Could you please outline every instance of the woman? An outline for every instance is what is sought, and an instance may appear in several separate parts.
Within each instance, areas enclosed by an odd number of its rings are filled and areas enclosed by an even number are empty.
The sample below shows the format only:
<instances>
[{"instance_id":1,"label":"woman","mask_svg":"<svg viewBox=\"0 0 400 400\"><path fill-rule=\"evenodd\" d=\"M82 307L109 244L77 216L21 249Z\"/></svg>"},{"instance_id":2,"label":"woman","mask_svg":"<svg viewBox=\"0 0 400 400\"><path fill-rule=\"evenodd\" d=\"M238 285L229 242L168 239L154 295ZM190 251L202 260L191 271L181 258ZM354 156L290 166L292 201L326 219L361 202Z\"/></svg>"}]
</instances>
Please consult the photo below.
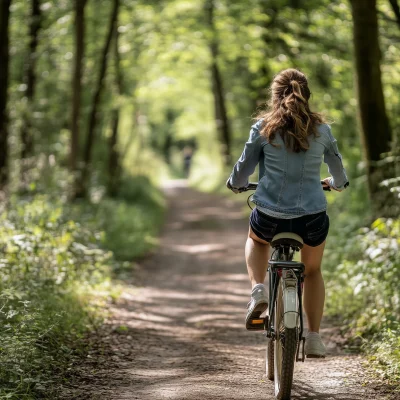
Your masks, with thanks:
<instances>
[{"instance_id":1,"label":"woman","mask_svg":"<svg viewBox=\"0 0 400 400\"><path fill-rule=\"evenodd\" d=\"M312 112L309 107L310 92L306 76L297 69L287 69L275 76L271 86L271 98L268 109L257 116L257 121L252 127L243 152L227 182L227 187L237 193L237 189L248 186L248 179L259 163L260 169L259 184L252 201L257 205L250 217L250 227L245 251L247 267L252 287L251 297L246 318L246 329L250 318L256 318L267 309L268 296L264 283L269 255L269 243L275 234L282 232L294 232L303 238L304 246L301 252L301 261L305 264L304 307L308 322L305 350L308 357L325 357L326 351L319 334L320 324L322 318L325 295L324 281L321 272L321 264L325 243L329 228L329 218L326 212L326 201L320 180L320 169L323 158L328 165L331 177L324 179L324 184L337 191L341 191L348 186L348 181L337 145L330 128L320 114Z\"/></svg>"}]
</instances>

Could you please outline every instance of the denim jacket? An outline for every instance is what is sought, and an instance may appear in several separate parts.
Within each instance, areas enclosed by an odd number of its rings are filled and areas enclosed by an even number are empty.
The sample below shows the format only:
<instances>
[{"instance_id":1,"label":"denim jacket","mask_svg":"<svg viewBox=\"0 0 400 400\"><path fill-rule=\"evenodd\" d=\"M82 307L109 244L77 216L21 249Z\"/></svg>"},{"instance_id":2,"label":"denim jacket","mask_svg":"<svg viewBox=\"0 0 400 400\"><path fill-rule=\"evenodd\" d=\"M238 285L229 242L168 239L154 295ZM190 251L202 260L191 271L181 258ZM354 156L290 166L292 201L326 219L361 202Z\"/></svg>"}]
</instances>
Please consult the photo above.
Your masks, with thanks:
<instances>
[{"instance_id":1,"label":"denim jacket","mask_svg":"<svg viewBox=\"0 0 400 400\"><path fill-rule=\"evenodd\" d=\"M272 146L265 137L260 135L262 120L260 120L251 127L250 136L245 145L243 153L233 169L230 179L231 184L235 189L247 186L249 176L254 172L257 165L259 165L259 184L252 201L258 206L270 211L288 215L299 216L318 213L326 210L327 204L320 180L320 169L322 162L322 158L329 168L329 172L332 177L330 183L334 188L342 189L348 185L348 179L342 161L342 157L338 150L337 143L331 132L331 127L327 124L320 124L317 128L317 136L309 136L309 149L304 152L296 153L286 148L280 135L276 134L273 143L278 146Z\"/></svg>"}]
</instances>

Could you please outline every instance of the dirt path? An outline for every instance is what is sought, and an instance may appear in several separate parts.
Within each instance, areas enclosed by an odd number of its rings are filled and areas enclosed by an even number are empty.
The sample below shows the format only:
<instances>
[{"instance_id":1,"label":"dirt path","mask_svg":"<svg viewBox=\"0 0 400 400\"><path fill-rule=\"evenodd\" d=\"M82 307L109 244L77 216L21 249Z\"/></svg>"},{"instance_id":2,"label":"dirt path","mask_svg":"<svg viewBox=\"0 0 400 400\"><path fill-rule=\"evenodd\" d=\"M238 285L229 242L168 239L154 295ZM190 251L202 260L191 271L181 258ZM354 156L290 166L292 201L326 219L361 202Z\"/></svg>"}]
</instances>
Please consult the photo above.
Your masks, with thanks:
<instances>
[{"instance_id":1,"label":"dirt path","mask_svg":"<svg viewBox=\"0 0 400 400\"><path fill-rule=\"evenodd\" d=\"M167 399L190 400L212 400L216 399L237 400L251 399L266 400L273 399L273 384L266 379L264 373L264 354L266 341L261 333L245 331L243 322L250 289L244 265L244 244L247 231L247 223L236 204L212 195L196 193L183 187L169 187L170 209L158 253L141 263L134 275L134 285L129 287L113 310L113 316L101 330L100 337L86 364L77 372L76 384L65 392L64 399L108 399L112 400L133 399L148 400ZM342 355L337 345L338 338L335 329L326 326L322 331L331 356L324 361L308 360L303 364L297 362L292 399L329 400L388 399L384 392L364 383L366 379L359 357Z\"/></svg>"}]
</instances>

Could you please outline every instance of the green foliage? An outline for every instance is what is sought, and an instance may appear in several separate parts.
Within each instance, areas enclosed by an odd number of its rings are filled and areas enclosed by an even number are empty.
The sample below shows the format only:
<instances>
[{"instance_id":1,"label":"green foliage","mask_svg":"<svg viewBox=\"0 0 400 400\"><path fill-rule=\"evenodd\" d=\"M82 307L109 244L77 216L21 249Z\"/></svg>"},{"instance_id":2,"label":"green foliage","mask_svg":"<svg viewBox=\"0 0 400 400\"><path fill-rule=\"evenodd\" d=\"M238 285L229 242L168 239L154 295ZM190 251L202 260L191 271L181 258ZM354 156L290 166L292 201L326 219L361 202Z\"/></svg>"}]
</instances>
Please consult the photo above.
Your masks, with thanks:
<instances>
[{"instance_id":1,"label":"green foliage","mask_svg":"<svg viewBox=\"0 0 400 400\"><path fill-rule=\"evenodd\" d=\"M121 190L117 199L106 199L99 204L96 214L96 218L104 231L104 246L113 252L117 260L124 261L131 261L136 258L141 257L148 253L157 243L157 237L159 232L159 228L162 223L164 214L164 200L160 191L153 186L147 178L127 179L121 183Z\"/></svg>"},{"instance_id":2,"label":"green foliage","mask_svg":"<svg viewBox=\"0 0 400 400\"><path fill-rule=\"evenodd\" d=\"M365 339L364 349L372 355L382 373L386 374L395 380L400 378L399 371L400 360L399 343L395 334L399 331L400 309L400 219L377 219L369 229L365 228L359 230L358 233L348 234L342 239L338 236L329 237L332 244L331 251L336 253L336 257L327 257L326 274L327 297L326 308L328 314L340 316L345 328L351 329L353 336L360 336ZM341 262L335 263L339 258Z\"/></svg>"},{"instance_id":3,"label":"green foliage","mask_svg":"<svg viewBox=\"0 0 400 400\"><path fill-rule=\"evenodd\" d=\"M157 236L164 217L164 200L160 190L154 187L147 177L137 177L133 178L125 178L121 183L117 198L104 198L96 203L79 205L77 218L82 219L81 206L85 207L84 223L94 227L100 227L102 231L101 243L102 247L113 252L115 259L119 261L131 261L148 253L157 243Z\"/></svg>"},{"instance_id":4,"label":"green foliage","mask_svg":"<svg viewBox=\"0 0 400 400\"><path fill-rule=\"evenodd\" d=\"M377 334L370 340L365 342L364 348L370 355L369 360L373 365L375 372L379 374L380 377L398 386L399 391L400 389L400 328L397 322L397 328L392 329L388 328Z\"/></svg>"},{"instance_id":5,"label":"green foliage","mask_svg":"<svg viewBox=\"0 0 400 400\"><path fill-rule=\"evenodd\" d=\"M329 295L327 305L328 311L339 314L355 325L359 334L374 333L385 327L393 327L392 324L400 318L400 300L398 289L400 282L400 220L385 219L377 219L370 229L363 229L357 234L346 238L346 243L343 247L335 245L336 249L341 249L341 263L335 266L328 266L328 291Z\"/></svg>"},{"instance_id":6,"label":"green foliage","mask_svg":"<svg viewBox=\"0 0 400 400\"><path fill-rule=\"evenodd\" d=\"M105 317L105 304L114 296L115 284L111 285L111 276L120 271L121 267L132 268L132 260L147 253L156 242L155 238L162 220L163 204L161 193L145 178L125 180L118 199L104 199L99 204L85 203L70 205L54 196L38 194L29 198L19 198L14 196L0 217L0 247L2 251L0 262L0 356L0 398L14 399L55 398L56 386L74 357L85 350L85 342L81 340L88 330L92 330Z\"/></svg>"},{"instance_id":7,"label":"green foliage","mask_svg":"<svg viewBox=\"0 0 400 400\"><path fill-rule=\"evenodd\" d=\"M69 359L76 347L71 341L75 338L81 336L86 329L94 324L102 306L101 296L95 295L95 289L102 287L106 290L110 269L111 253L100 248L100 233L88 231L77 222L67 218L68 210L61 201L41 194L29 199L12 198L7 211L0 216L0 245L2 249L2 257L0 261L0 319L2 327L0 331L0 383L0 398L9 398L22 399L52 393L53 378L65 369Z\"/></svg>"}]
</instances>

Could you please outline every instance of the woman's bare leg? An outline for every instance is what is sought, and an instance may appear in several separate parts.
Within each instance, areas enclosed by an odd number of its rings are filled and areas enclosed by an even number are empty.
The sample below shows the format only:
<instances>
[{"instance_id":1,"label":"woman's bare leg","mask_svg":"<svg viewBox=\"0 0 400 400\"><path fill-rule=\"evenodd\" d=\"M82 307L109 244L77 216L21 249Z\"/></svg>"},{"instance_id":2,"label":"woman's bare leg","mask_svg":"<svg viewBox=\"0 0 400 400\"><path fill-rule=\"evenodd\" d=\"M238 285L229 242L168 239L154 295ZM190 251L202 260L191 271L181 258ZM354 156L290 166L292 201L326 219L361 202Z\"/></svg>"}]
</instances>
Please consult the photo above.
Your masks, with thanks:
<instances>
[{"instance_id":1,"label":"woman's bare leg","mask_svg":"<svg viewBox=\"0 0 400 400\"><path fill-rule=\"evenodd\" d=\"M257 237L250 227L245 249L246 260L248 272L252 287L259 283L264 283L266 275L267 267L269 256L269 243Z\"/></svg>"},{"instance_id":2,"label":"woman's bare leg","mask_svg":"<svg viewBox=\"0 0 400 400\"><path fill-rule=\"evenodd\" d=\"M308 330L311 332L319 332L320 324L322 318L325 298L325 291L324 282L321 271L321 263L325 245L324 241L322 244L316 247L312 247L305 245L304 246L301 251L301 260L305 266L305 270L304 293L303 298L304 308L308 322Z\"/></svg>"}]
</instances>

